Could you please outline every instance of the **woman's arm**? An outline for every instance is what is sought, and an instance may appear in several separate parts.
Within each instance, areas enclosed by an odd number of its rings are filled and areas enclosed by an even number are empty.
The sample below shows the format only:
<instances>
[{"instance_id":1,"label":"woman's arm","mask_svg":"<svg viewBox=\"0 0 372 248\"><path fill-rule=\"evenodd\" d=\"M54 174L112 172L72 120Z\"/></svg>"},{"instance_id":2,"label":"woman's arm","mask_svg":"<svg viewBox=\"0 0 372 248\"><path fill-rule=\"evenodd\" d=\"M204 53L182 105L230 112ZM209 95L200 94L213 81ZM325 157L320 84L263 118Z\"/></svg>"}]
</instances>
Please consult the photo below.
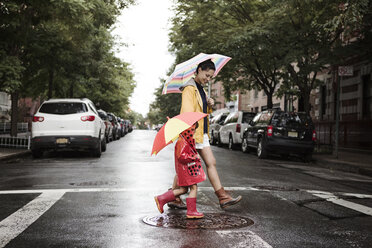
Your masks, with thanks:
<instances>
[{"instance_id":1,"label":"woman's arm","mask_svg":"<svg viewBox=\"0 0 372 248\"><path fill-rule=\"evenodd\" d=\"M196 112L195 107L194 100L195 102L195 92L194 87L190 86L186 86L182 92L182 100L181 109L180 113L189 112Z\"/></svg>"}]
</instances>

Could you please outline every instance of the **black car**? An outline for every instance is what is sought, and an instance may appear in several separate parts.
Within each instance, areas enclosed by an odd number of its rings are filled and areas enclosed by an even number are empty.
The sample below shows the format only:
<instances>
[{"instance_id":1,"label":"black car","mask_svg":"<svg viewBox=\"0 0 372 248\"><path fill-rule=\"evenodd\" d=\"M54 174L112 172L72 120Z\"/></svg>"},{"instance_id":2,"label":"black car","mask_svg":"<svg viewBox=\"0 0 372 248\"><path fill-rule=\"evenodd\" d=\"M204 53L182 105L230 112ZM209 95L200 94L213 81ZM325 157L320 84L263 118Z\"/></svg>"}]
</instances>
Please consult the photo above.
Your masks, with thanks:
<instances>
[{"instance_id":1,"label":"black car","mask_svg":"<svg viewBox=\"0 0 372 248\"><path fill-rule=\"evenodd\" d=\"M257 114L250 123L243 133L242 150L244 152L248 152L250 148L256 148L257 152L258 158L265 158L268 154L274 153L286 156L293 154L301 155L305 161L311 161L312 155L316 138L316 133L310 116L306 113L288 112L277 110L267 110Z\"/></svg>"}]
</instances>

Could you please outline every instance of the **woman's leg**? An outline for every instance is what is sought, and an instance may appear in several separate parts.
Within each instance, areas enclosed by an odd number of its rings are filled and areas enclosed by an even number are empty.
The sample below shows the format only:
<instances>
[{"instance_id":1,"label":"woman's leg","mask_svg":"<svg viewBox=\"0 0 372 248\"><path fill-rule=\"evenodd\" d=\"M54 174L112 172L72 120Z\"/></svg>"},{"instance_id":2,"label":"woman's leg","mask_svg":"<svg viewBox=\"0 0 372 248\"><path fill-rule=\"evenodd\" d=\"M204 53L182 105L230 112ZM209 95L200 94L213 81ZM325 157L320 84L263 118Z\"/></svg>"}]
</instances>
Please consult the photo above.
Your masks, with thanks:
<instances>
[{"instance_id":1,"label":"woman's leg","mask_svg":"<svg viewBox=\"0 0 372 248\"><path fill-rule=\"evenodd\" d=\"M208 146L197 150L200 155L205 163L206 164L208 177L215 191L215 193L219 200L220 206L221 208L225 208L229 206L233 205L239 202L242 198L240 195L238 197L234 198L224 190L220 181L218 173L216 167L216 160L211 149L212 148Z\"/></svg>"},{"instance_id":2,"label":"woman's leg","mask_svg":"<svg viewBox=\"0 0 372 248\"><path fill-rule=\"evenodd\" d=\"M199 149L197 150L201 157L205 163L207 168L207 174L210 181L215 191L216 191L222 188L222 187L218 173L216 167L216 160L210 147L204 147L203 149Z\"/></svg>"}]
</instances>

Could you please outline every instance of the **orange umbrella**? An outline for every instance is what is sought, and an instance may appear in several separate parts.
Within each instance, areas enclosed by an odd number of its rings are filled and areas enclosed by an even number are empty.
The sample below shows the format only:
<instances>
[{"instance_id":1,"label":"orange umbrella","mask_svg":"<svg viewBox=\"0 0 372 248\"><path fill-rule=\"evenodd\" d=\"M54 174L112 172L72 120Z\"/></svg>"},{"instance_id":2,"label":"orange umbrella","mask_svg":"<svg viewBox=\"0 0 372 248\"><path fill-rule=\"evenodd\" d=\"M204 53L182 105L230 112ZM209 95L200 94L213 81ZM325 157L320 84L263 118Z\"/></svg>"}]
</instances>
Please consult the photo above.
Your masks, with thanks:
<instances>
[{"instance_id":1,"label":"orange umbrella","mask_svg":"<svg viewBox=\"0 0 372 248\"><path fill-rule=\"evenodd\" d=\"M170 119L164 124L155 137L152 150L151 155L159 153L164 147L171 143L178 138L179 134L185 130L191 127L194 123L207 116L207 114L198 112L185 112Z\"/></svg>"}]
</instances>

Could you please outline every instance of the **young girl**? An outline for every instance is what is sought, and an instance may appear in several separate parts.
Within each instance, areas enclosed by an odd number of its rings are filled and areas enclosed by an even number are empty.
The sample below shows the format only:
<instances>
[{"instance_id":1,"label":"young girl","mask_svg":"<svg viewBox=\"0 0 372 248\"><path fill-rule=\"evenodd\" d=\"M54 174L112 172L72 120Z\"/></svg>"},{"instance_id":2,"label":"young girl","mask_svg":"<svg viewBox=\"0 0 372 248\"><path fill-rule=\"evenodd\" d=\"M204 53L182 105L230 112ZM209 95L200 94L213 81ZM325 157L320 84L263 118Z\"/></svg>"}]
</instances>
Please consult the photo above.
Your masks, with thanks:
<instances>
[{"instance_id":1,"label":"young girl","mask_svg":"<svg viewBox=\"0 0 372 248\"><path fill-rule=\"evenodd\" d=\"M175 146L175 167L178 178L178 184L180 187L176 189L167 191L167 192L161 195L155 196L155 200L160 213L164 213L163 206L169 202L174 201L176 197L186 193L190 187L189 197L186 198L187 212L187 218L193 219L194 218L202 218L204 217L203 213L199 213L196 209L197 183L204 181L206 177L201 164L201 161L195 147L195 141L193 136L197 127L197 122L192 127L182 132Z\"/></svg>"}]
</instances>

